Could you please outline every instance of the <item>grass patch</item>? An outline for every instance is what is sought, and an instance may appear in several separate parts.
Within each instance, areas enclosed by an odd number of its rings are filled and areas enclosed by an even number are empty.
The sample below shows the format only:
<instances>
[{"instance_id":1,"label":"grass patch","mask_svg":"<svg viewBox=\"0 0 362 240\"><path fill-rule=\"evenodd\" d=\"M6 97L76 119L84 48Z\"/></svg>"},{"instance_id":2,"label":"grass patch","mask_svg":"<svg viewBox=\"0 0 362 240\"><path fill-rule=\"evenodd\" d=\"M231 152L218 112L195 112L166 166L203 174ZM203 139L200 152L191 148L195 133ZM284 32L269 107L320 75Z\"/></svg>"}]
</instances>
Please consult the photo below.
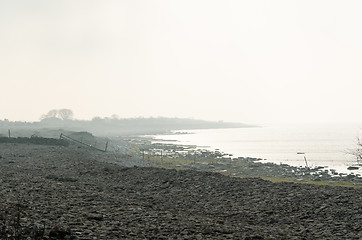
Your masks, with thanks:
<instances>
[{"instance_id":1,"label":"grass patch","mask_svg":"<svg viewBox=\"0 0 362 240\"><path fill-rule=\"evenodd\" d=\"M332 186L337 187L335 186L344 187L360 188L359 186L354 184L353 182L347 181L340 181L336 182L326 181L315 181L307 179L303 180L299 180L288 178L270 177L268 177L260 176L260 178L276 183L281 182L290 182L304 184L321 185Z\"/></svg>"},{"instance_id":2,"label":"grass patch","mask_svg":"<svg viewBox=\"0 0 362 240\"><path fill-rule=\"evenodd\" d=\"M258 177L275 183L282 182L289 182L301 184L323 185L337 187L344 187L359 188L362 186L354 184L354 182L346 180L338 179L338 181L333 181L329 180L323 181L316 181L305 177L303 180L297 180L297 177L295 178L272 177L268 176L253 175L252 172L248 175L242 175L242 173L238 173L238 169L243 168L242 164L235 163L230 165L227 161L222 159L208 158L197 158L196 160L191 158L173 158L154 156L147 156L146 160L147 159L151 162L154 167L169 169L177 169L181 170L192 169L203 171L206 171L198 168L194 168L190 167L195 163L200 164L210 164L225 163L222 165L224 172L221 173L224 175L243 178ZM219 172L221 169L218 168L205 170L207 171Z\"/></svg>"}]
</instances>

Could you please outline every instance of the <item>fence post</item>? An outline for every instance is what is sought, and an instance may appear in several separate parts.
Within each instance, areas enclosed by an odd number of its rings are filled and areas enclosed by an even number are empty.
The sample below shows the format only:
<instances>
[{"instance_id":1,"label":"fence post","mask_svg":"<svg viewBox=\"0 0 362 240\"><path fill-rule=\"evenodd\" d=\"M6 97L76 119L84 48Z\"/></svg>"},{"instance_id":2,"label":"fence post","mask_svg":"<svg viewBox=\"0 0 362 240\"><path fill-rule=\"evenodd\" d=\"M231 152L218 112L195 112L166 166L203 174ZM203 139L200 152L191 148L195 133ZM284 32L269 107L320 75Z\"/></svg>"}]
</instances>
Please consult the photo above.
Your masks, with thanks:
<instances>
[{"instance_id":1,"label":"fence post","mask_svg":"<svg viewBox=\"0 0 362 240\"><path fill-rule=\"evenodd\" d=\"M306 157L304 155L305 164L306 162L306 167L309 168Z\"/></svg>"},{"instance_id":2,"label":"fence post","mask_svg":"<svg viewBox=\"0 0 362 240\"><path fill-rule=\"evenodd\" d=\"M106 143L105 150L104 150L106 153L108 145L108 140Z\"/></svg>"},{"instance_id":3,"label":"fence post","mask_svg":"<svg viewBox=\"0 0 362 240\"><path fill-rule=\"evenodd\" d=\"M9 138L11 138L11 132L9 128L8 131Z\"/></svg>"}]
</instances>

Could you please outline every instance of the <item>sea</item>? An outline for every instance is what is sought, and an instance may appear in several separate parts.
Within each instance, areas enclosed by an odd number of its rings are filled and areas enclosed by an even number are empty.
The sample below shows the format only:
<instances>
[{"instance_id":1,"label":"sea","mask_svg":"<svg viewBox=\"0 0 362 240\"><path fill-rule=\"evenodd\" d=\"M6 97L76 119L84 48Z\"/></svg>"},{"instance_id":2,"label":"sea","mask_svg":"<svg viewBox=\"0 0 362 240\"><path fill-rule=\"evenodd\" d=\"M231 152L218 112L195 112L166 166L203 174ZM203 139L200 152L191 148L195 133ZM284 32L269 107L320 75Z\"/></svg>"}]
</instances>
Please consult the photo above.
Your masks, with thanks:
<instances>
[{"instance_id":1,"label":"sea","mask_svg":"<svg viewBox=\"0 0 362 240\"><path fill-rule=\"evenodd\" d=\"M351 166L359 166L357 158L349 153L357 148L357 141L358 137L362 136L362 124L310 124L306 125L271 125L258 127L246 128L211 129L193 130L178 130L165 135L155 135L151 136L155 142L184 145L195 145L199 148L231 154L233 158L242 157L247 157L260 158L262 162L271 162L277 164L286 164L301 167L316 167L320 166L331 170L335 170L340 173L347 173L362 174L362 164L358 170L348 170L347 168Z\"/></svg>"}]
</instances>

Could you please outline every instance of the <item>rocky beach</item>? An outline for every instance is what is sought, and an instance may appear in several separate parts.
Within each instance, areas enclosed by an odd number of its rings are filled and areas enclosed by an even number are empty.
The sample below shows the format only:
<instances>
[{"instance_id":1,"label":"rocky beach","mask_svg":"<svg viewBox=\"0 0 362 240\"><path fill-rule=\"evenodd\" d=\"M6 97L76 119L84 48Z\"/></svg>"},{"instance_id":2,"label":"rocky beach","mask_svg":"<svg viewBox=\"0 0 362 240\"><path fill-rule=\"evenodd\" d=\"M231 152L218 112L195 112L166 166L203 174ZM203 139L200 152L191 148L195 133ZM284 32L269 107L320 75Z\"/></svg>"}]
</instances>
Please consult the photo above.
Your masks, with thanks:
<instances>
[{"instance_id":1,"label":"rocky beach","mask_svg":"<svg viewBox=\"0 0 362 240\"><path fill-rule=\"evenodd\" d=\"M1 143L0 151L0 239L236 239L362 239L362 190L356 188L336 187L282 182L274 183L257 178L241 178L226 176L219 173L155 168L145 159L112 152L97 152L87 148L74 145L66 146L52 146L12 143Z\"/></svg>"}]
</instances>

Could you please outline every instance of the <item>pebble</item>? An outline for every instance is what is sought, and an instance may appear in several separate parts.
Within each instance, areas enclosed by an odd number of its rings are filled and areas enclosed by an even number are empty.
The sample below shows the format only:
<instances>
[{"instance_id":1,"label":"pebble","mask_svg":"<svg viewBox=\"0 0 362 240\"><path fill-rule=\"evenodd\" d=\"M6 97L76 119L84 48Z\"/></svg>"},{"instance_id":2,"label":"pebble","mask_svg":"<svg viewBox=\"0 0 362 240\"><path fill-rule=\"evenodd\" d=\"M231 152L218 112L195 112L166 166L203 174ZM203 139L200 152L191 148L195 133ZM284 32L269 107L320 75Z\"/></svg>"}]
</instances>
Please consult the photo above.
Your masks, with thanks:
<instances>
[{"instance_id":1,"label":"pebble","mask_svg":"<svg viewBox=\"0 0 362 240\"><path fill-rule=\"evenodd\" d=\"M362 190L349 188L307 185L292 183L273 183L257 178L235 178L216 173L187 170L172 170L149 167L124 167L107 162L108 155L81 148L16 144L0 144L1 155L6 159L12 159L16 164L9 164L5 161L0 161L0 216L6 217L5 228L11 231L11 223L20 213L20 229L25 238L32 231L43 235L44 239L230 239L362 239L362 214Z\"/></svg>"}]
</instances>

